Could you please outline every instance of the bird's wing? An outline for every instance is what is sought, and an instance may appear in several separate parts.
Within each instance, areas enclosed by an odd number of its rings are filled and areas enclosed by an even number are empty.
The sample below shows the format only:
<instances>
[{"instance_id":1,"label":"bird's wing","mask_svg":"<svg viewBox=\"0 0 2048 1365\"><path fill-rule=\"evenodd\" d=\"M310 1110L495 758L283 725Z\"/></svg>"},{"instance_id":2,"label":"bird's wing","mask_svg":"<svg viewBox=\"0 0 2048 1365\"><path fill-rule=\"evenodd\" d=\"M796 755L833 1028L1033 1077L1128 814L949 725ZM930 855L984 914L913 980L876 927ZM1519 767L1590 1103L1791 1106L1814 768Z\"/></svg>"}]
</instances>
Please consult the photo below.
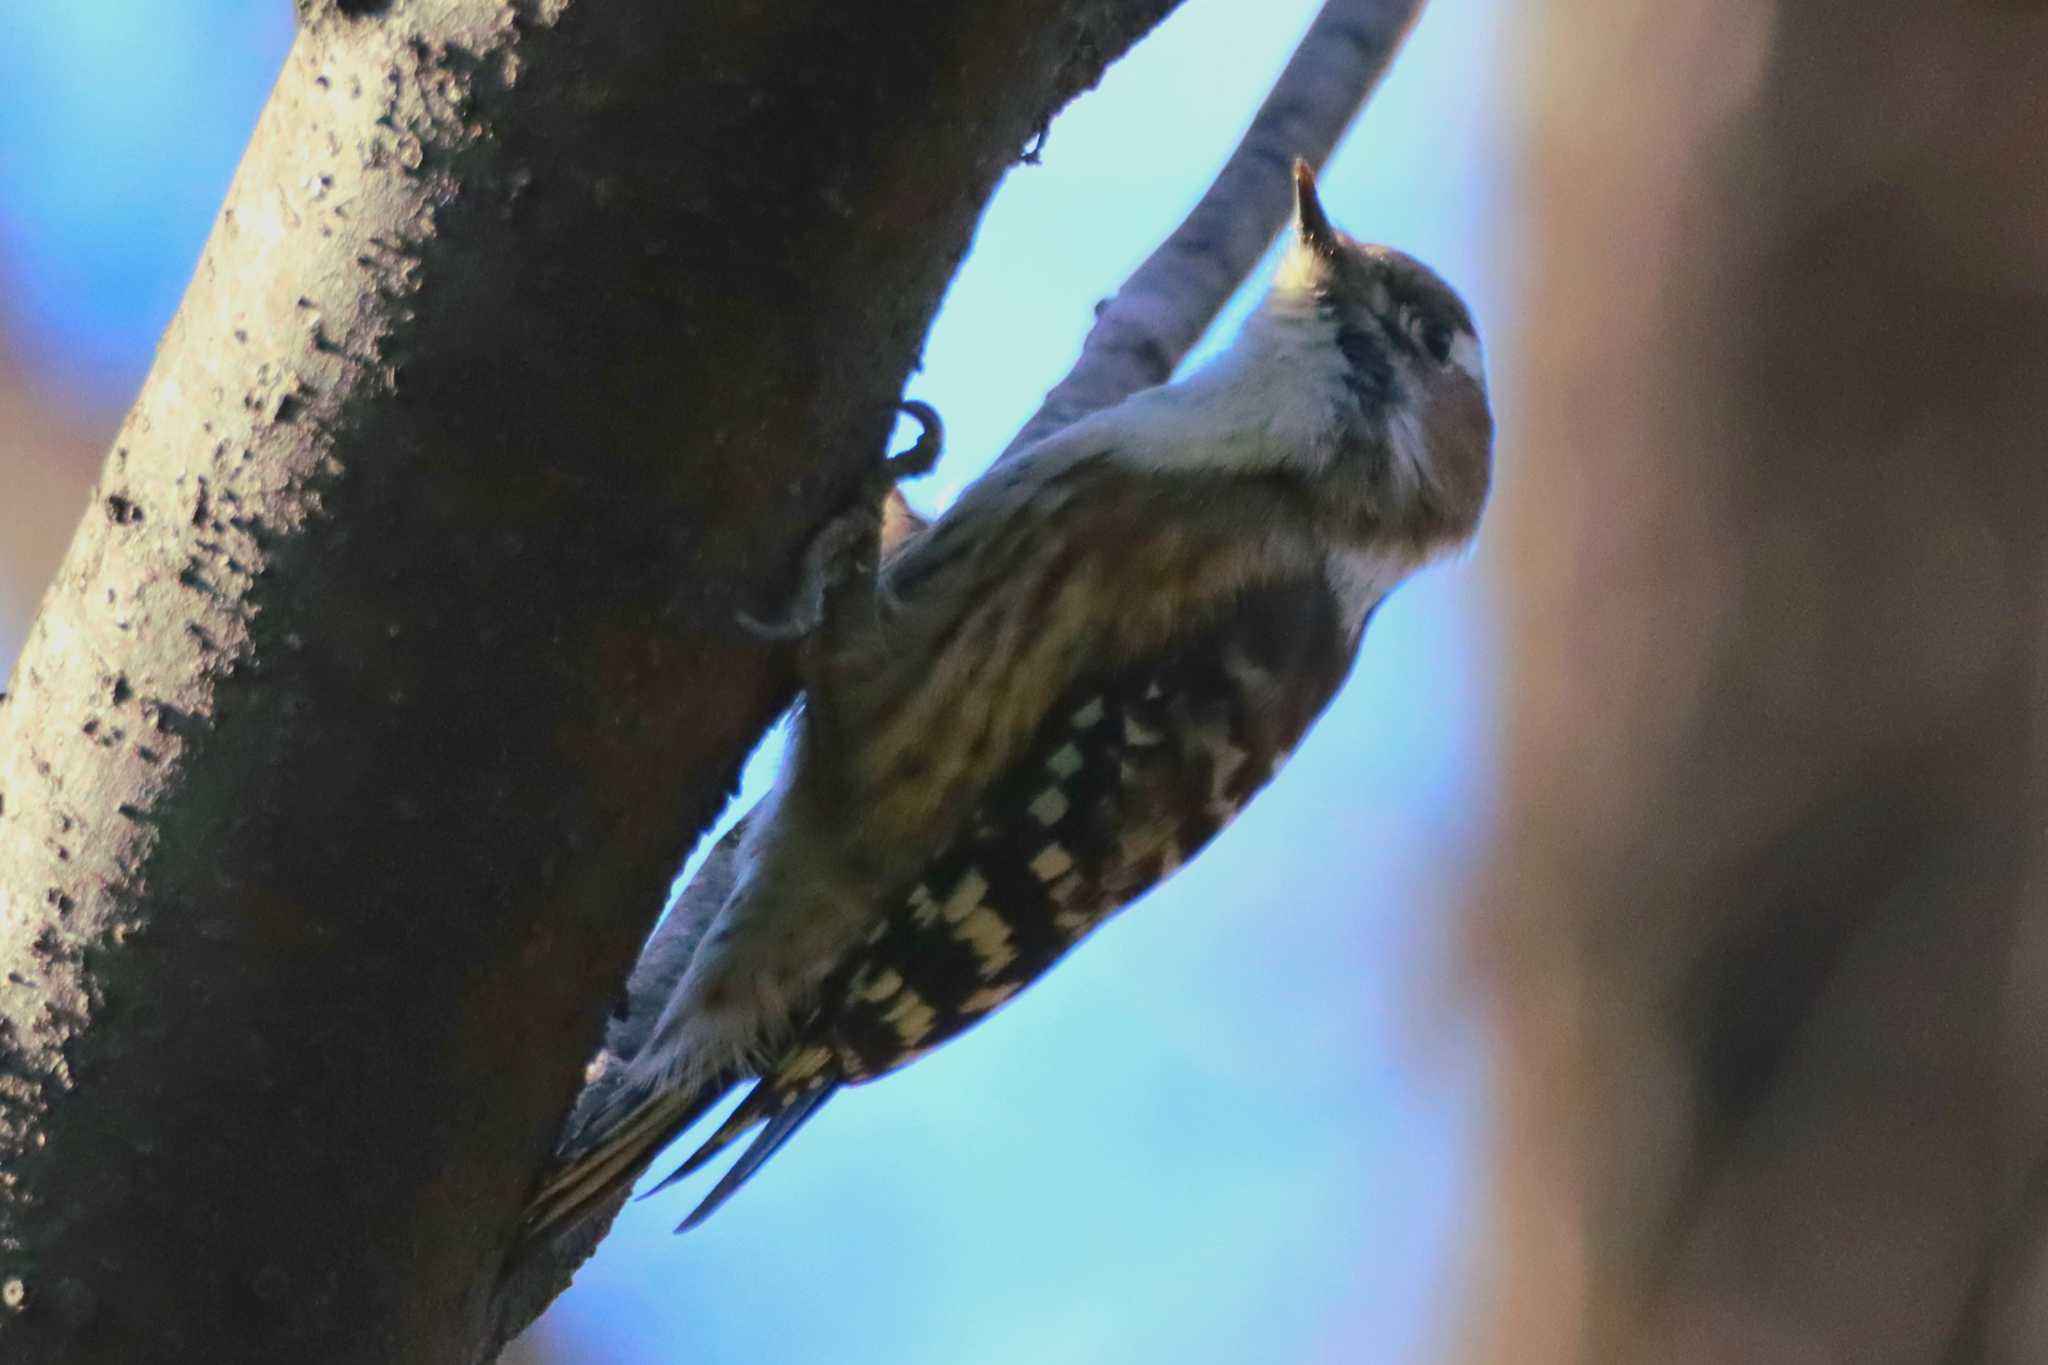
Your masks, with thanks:
<instances>
[{"instance_id":1,"label":"bird's wing","mask_svg":"<svg viewBox=\"0 0 2048 1365\"><path fill-rule=\"evenodd\" d=\"M951 842L826 983L817 1010L737 1110L662 1186L696 1171L758 1122L767 1126L683 1226L692 1227L739 1188L841 1085L873 1079L914 1059L980 1020L1040 976L1087 933L1196 854L1270 777L1341 684L1355 654L1340 604L1320 576L1247 589L1210 628L1148 659L1084 678L1071 687Z\"/></svg>"}]
</instances>

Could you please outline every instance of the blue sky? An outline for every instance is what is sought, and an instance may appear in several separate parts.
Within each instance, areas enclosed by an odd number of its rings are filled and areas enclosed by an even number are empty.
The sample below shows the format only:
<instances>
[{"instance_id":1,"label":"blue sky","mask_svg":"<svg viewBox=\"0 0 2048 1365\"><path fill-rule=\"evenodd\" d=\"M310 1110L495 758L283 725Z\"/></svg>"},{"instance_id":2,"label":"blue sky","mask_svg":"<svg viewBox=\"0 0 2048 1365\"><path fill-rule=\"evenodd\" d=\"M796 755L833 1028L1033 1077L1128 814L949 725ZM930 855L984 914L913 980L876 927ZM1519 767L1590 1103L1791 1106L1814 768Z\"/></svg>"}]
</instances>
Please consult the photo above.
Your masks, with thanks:
<instances>
[{"instance_id":1,"label":"blue sky","mask_svg":"<svg viewBox=\"0 0 2048 1365\"><path fill-rule=\"evenodd\" d=\"M996 1019L900 1075L840 1097L729 1206L690 1237L669 1236L693 1191L635 1205L540 1330L563 1359L1113 1365L1424 1360L1453 1307L1485 1113L1476 1041L1454 1008L1450 924L1488 810L1490 653L1480 575L1469 560L1431 571L1380 612L1354 678L1281 778L1195 865L1104 931ZM176 302L291 32L286 0L20 0L0 7L0 306L57 391L119 411ZM909 388L946 414L950 448L941 472L912 491L927 508L943 505L1006 440L1073 358L1093 307L1194 203L1316 8L1303 0L1192 0L1052 127L1041 166L1015 169L991 206ZM1421 255L1463 289L1488 334L1496 393L1506 389L1508 268L1495 231L1507 185L1500 141L1504 0L1435 0L1395 73L1324 174L1324 201L1343 226ZM1226 336L1255 295L1248 291L1217 329Z\"/></svg>"}]
</instances>

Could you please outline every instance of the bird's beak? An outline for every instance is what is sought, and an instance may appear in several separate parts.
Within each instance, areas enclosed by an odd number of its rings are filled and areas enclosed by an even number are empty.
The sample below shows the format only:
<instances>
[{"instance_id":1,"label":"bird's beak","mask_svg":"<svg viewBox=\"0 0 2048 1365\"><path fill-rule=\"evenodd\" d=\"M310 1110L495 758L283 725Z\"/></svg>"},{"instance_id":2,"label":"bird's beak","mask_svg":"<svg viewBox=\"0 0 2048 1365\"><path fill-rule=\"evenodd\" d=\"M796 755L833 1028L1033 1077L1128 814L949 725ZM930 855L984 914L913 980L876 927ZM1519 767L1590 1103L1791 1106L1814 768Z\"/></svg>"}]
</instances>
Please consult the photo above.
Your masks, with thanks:
<instances>
[{"instance_id":1,"label":"bird's beak","mask_svg":"<svg viewBox=\"0 0 2048 1365\"><path fill-rule=\"evenodd\" d=\"M1319 255L1334 255L1340 248L1340 238L1320 204L1314 172L1305 159L1297 157L1293 164L1296 205L1296 226L1299 237L1303 244Z\"/></svg>"}]
</instances>

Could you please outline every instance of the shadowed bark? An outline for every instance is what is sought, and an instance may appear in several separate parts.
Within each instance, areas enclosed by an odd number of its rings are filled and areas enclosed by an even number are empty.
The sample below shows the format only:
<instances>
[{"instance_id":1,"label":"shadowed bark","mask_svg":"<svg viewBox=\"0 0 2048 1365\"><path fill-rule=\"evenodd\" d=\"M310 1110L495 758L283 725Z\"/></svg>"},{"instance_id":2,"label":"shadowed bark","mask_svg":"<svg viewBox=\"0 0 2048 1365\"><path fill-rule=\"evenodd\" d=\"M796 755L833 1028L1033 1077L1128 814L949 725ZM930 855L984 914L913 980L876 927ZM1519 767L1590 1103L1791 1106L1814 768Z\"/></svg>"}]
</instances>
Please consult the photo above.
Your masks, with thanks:
<instances>
[{"instance_id":1,"label":"shadowed bark","mask_svg":"<svg viewBox=\"0 0 2048 1365\"><path fill-rule=\"evenodd\" d=\"M733 628L734 608L775 602L797 546L876 456L935 304L997 179L1051 112L1171 7L1172 0L1028 0L996 7L339 0L311 5L185 298L0 705L0 1353L9 1361L480 1361L501 1328L492 1290L523 1202L675 866L791 686L786 661Z\"/></svg>"},{"instance_id":2,"label":"shadowed bark","mask_svg":"<svg viewBox=\"0 0 2048 1365\"><path fill-rule=\"evenodd\" d=\"M2048 1315L2041 1312L2048 1013L2041 857L2048 566L2048 158L2048 18L2026 5L1870 3L1846 6L1550 0L1539 21L1531 129L1537 242L1515 458L1504 460L1493 548L1510 565L1505 816L1484 929L1506 1046L1497 1282L1477 1360L1950 1364L2048 1359Z\"/></svg>"}]
</instances>

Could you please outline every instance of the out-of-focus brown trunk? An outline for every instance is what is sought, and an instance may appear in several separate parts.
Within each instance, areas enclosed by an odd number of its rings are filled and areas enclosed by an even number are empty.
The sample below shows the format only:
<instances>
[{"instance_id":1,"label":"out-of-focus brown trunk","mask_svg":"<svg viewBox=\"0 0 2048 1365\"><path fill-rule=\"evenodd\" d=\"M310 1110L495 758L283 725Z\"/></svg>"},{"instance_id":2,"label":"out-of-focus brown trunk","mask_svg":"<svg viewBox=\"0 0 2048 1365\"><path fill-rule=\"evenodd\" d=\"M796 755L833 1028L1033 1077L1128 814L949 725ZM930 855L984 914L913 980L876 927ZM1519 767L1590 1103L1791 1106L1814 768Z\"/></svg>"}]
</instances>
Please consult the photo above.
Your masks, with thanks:
<instances>
[{"instance_id":1,"label":"out-of-focus brown trunk","mask_svg":"<svg viewBox=\"0 0 2048 1365\"><path fill-rule=\"evenodd\" d=\"M1527 369L1492 532L1510 621L1504 814L1478 938L1502 1023L1505 1094L1492 1286L1474 1356L1491 1361L1955 1362L2048 1359L2048 1311L2039 1308L2048 1114L2048 918L2041 911L2044 591L2048 576L2048 14L2020 3L1773 5L1757 0L1549 0L1532 31L1533 281L1523 314Z\"/></svg>"},{"instance_id":2,"label":"out-of-focus brown trunk","mask_svg":"<svg viewBox=\"0 0 2048 1365\"><path fill-rule=\"evenodd\" d=\"M38 375L25 362L16 339L0 324L0 589L0 660L11 660L40 595L74 531L115 419L109 415L102 430L91 430L74 413L44 397Z\"/></svg>"}]
</instances>

